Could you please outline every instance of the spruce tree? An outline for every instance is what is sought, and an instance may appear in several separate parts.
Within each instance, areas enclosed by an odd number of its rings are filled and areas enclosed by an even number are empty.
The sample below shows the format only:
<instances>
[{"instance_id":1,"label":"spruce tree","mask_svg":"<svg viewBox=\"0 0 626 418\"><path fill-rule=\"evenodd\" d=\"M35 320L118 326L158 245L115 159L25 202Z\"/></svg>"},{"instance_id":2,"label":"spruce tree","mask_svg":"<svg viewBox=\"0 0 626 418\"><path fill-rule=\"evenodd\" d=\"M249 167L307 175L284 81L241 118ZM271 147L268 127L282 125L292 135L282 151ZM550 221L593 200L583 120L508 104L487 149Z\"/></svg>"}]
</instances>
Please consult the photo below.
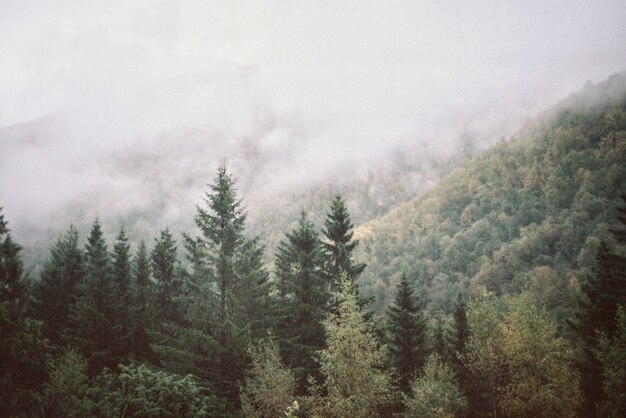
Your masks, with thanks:
<instances>
[{"instance_id":1,"label":"spruce tree","mask_svg":"<svg viewBox=\"0 0 626 418\"><path fill-rule=\"evenodd\" d=\"M68 326L64 333L65 340L69 344L77 347L88 360L89 374L93 376L100 372L104 367L114 368L118 363L116 344L120 336L115 332L116 308L118 292L112 274L111 263L99 220L95 220L85 248L84 267L85 274L82 280L78 285L79 295L75 304L70 307L70 316Z\"/></svg>"},{"instance_id":2,"label":"spruce tree","mask_svg":"<svg viewBox=\"0 0 626 418\"><path fill-rule=\"evenodd\" d=\"M60 344L63 331L67 326L70 306L76 302L77 292L77 286L84 274L83 267L83 254L78 244L79 237L77 229L71 226L65 234L58 239L50 251L50 257L43 267L36 290L38 316L44 323L42 331L44 336L53 344Z\"/></svg>"},{"instance_id":3,"label":"spruce tree","mask_svg":"<svg viewBox=\"0 0 626 418\"><path fill-rule=\"evenodd\" d=\"M467 379L467 370L466 370L462 360L465 354L466 346L469 336L469 326L467 318L467 306L461 293L458 293L453 309L454 327L454 347L453 364L456 370L459 383L462 390L464 390Z\"/></svg>"},{"instance_id":4,"label":"spruce tree","mask_svg":"<svg viewBox=\"0 0 626 418\"><path fill-rule=\"evenodd\" d=\"M150 265L145 242L141 241L139 246L135 254L132 264L133 270L131 292L131 303L129 309L131 316L131 341L132 351L135 357L140 360L156 360L150 346L151 342L150 336L150 332L154 330L155 310L154 283L151 281L150 270Z\"/></svg>"},{"instance_id":5,"label":"spruce tree","mask_svg":"<svg viewBox=\"0 0 626 418\"><path fill-rule=\"evenodd\" d=\"M388 310L387 333L390 362L397 371L400 377L400 388L406 393L410 388L410 381L422 368L427 355L426 342L426 324L423 314L421 305L415 297L405 274L403 274L396 293L395 302Z\"/></svg>"},{"instance_id":6,"label":"spruce tree","mask_svg":"<svg viewBox=\"0 0 626 418\"><path fill-rule=\"evenodd\" d=\"M323 327L322 322L329 309L329 295L322 270L322 257L320 241L313 225L307 218L306 213L302 211L296 228L286 235L285 239L279 244L276 255L275 269L280 297L278 313L277 335L280 341L281 350L287 365L295 371L300 392L303 392L308 373L319 376L317 363L314 359L318 350L324 347Z\"/></svg>"},{"instance_id":7,"label":"spruce tree","mask_svg":"<svg viewBox=\"0 0 626 418\"><path fill-rule=\"evenodd\" d=\"M325 259L324 273L333 291L338 291L338 281L342 272L345 272L350 280L354 282L366 267L365 263L355 263L353 259L353 252L358 244L358 240L353 240L353 225L343 199L340 195L336 195L331 204L330 211L327 215L325 222L325 227L322 231L324 237L323 244Z\"/></svg>"},{"instance_id":8,"label":"spruce tree","mask_svg":"<svg viewBox=\"0 0 626 418\"><path fill-rule=\"evenodd\" d=\"M153 277L155 282L156 302L158 315L161 321L175 321L181 317L174 299L181 294L181 286L182 281L180 276L177 272L178 264L176 244L169 230L166 229L161 231L158 239L155 239L155 245L151 253L151 265Z\"/></svg>"},{"instance_id":9,"label":"spruce tree","mask_svg":"<svg viewBox=\"0 0 626 418\"><path fill-rule=\"evenodd\" d=\"M615 320L618 306L626 301L626 282L623 271L618 270L622 265L622 258L612 253L604 240L600 245L596 259L597 263L596 271L582 287L583 296L579 300L579 310L576 315L577 322L573 324L583 344L584 350L584 356L579 363L583 378L582 385L585 396L585 402L584 409L586 414L592 415L603 398L602 388L601 365L593 355L598 343L600 333L610 337L616 334L617 324Z\"/></svg>"},{"instance_id":10,"label":"spruce tree","mask_svg":"<svg viewBox=\"0 0 626 418\"><path fill-rule=\"evenodd\" d=\"M130 247L125 229L121 228L115 242L112 255L112 276L115 288L114 311L114 331L117 336L116 341L112 342L114 347L114 356L121 362L125 362L131 353L132 347L132 329L131 320L132 312L131 305L132 301L131 296L131 272Z\"/></svg>"},{"instance_id":11,"label":"spruce tree","mask_svg":"<svg viewBox=\"0 0 626 418\"><path fill-rule=\"evenodd\" d=\"M206 207L197 207L195 222L201 233L196 237L184 236L190 270L184 277L182 293L175 301L183 314L180 323L169 323L165 325L164 337L156 348L165 355L165 363L179 372L187 370L212 385L220 397L235 405L239 400L238 384L242 380L247 358L246 348L251 338L251 323L263 314L259 307L266 285L259 270L260 265L256 245L244 236L246 214L236 192L235 181L227 171L225 165L220 164L214 181L204 199Z\"/></svg>"},{"instance_id":12,"label":"spruce tree","mask_svg":"<svg viewBox=\"0 0 626 418\"><path fill-rule=\"evenodd\" d=\"M29 307L30 299L28 281L23 274L23 265L20 255L21 247L13 242L0 208L0 410L4 416L35 416L35 390L43 381L45 377L44 357L45 353L45 342L41 340L41 322L33 319Z\"/></svg>"}]
</instances>

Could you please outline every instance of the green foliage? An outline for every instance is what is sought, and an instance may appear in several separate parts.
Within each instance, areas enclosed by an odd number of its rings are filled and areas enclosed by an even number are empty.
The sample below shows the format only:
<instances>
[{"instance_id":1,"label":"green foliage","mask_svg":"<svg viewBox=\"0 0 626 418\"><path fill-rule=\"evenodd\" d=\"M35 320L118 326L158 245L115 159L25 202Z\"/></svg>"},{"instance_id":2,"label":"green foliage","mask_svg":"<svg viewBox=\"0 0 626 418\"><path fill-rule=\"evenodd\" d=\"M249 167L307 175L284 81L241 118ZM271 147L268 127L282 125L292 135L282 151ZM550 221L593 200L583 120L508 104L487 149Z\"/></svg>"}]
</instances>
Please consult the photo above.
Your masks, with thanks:
<instances>
[{"instance_id":1,"label":"green foliage","mask_svg":"<svg viewBox=\"0 0 626 418\"><path fill-rule=\"evenodd\" d=\"M70 307L70 314L68 328L64 331L65 340L76 347L87 357L89 366L89 373L92 377L97 374L105 367L114 368L118 363L116 356L120 354L120 339L124 336L119 332L120 328L116 326L117 314L117 299L119 292L112 275L110 259L99 221L95 220L86 247L84 262L84 268L85 274L82 281L78 283L78 297L75 304Z\"/></svg>"},{"instance_id":2,"label":"green foliage","mask_svg":"<svg viewBox=\"0 0 626 418\"><path fill-rule=\"evenodd\" d=\"M214 400L204 395L193 377L188 375L184 377L160 371L154 371L144 365L119 365L119 375L111 373L107 368L97 377L87 391L89 411L92 416L103 417L186 417L193 418L200 417L215 416Z\"/></svg>"},{"instance_id":3,"label":"green foliage","mask_svg":"<svg viewBox=\"0 0 626 418\"><path fill-rule=\"evenodd\" d=\"M595 355L602 366L602 387L604 394L604 400L599 407L599 411L602 417L615 418L621 417L626 409L626 304L619 307L617 314L617 332L615 336L611 338L605 333L601 334L598 347L595 351Z\"/></svg>"},{"instance_id":4,"label":"green foliage","mask_svg":"<svg viewBox=\"0 0 626 418\"><path fill-rule=\"evenodd\" d=\"M29 310L29 303L28 282L23 275L22 261L20 257L21 247L12 241L4 216L0 213L0 411L7 416L32 415L36 399L36 391L45 378L44 358L45 342L41 340L41 322L33 319Z\"/></svg>"},{"instance_id":5,"label":"green foliage","mask_svg":"<svg viewBox=\"0 0 626 418\"><path fill-rule=\"evenodd\" d=\"M524 294L518 297L508 299L503 303L490 298L484 298L471 304L468 317L471 331L465 363L470 372L470 384L474 390L470 392L470 403L475 414L486 416L553 417L574 417L581 404L582 397L579 387L579 376L573 367L574 353L566 341L556 335L556 323L534 305L530 296Z\"/></svg>"},{"instance_id":6,"label":"green foliage","mask_svg":"<svg viewBox=\"0 0 626 418\"><path fill-rule=\"evenodd\" d=\"M72 225L64 236L60 237L50 251L50 257L44 266L35 290L36 294L38 317L44 321L42 333L54 344L60 344L62 340L62 334L67 325L69 314L70 306L75 303L77 295L77 286L82 280L84 272L83 267L83 255L78 243L78 232Z\"/></svg>"},{"instance_id":7,"label":"green foliage","mask_svg":"<svg viewBox=\"0 0 626 418\"><path fill-rule=\"evenodd\" d=\"M382 368L384 362L383 353L372 332L370 324L365 322L359 308L354 289L348 279L344 277L341 291L338 295L339 304L338 311L330 316L324 323L327 347L320 352L320 361L321 371L325 379L322 388L312 386L312 416L352 417L363 417L380 416L383 412L383 408L391 403L393 394L390 376ZM326 392L324 397L321 388Z\"/></svg>"},{"instance_id":8,"label":"green foliage","mask_svg":"<svg viewBox=\"0 0 626 418\"><path fill-rule=\"evenodd\" d=\"M404 416L417 418L426 417L431 417L452 418L460 416L467 410L467 402L460 390L452 370L449 366L441 362L440 358L436 355L431 355L426 362L423 374L411 382L411 392L409 397L406 397L404 402L406 410Z\"/></svg>"},{"instance_id":9,"label":"green foliage","mask_svg":"<svg viewBox=\"0 0 626 418\"><path fill-rule=\"evenodd\" d=\"M358 244L358 240L353 240L353 225L343 199L340 195L336 195L331 204L330 211L327 215L322 232L325 239L322 243L325 255L324 272L331 287L335 291L339 291L339 281L341 276L341 272L344 272L350 280L355 281L367 265L363 263L355 263L353 259L353 252Z\"/></svg>"},{"instance_id":10,"label":"green foliage","mask_svg":"<svg viewBox=\"0 0 626 418\"><path fill-rule=\"evenodd\" d=\"M458 168L425 195L416 197L383 216L359 226L353 235L361 242L354 255L369 264L359 280L362 296L376 295L388 304L394 300L384 293L392 290L389 279L400 270L426 288L426 301L430 311L443 311L447 314L453 302L457 284L467 286L471 296L478 296L485 290L500 294L515 294L524 289L535 269L544 265L554 270L559 281L552 284L551 306L545 306L563 322L571 314L576 302L575 295L578 284L594 268L596 244L603 239L608 239L612 220L608 210L626 186L626 77L619 76L570 98L559 107L522 129L514 138L502 142ZM384 312L386 304L377 302L378 313Z\"/></svg>"},{"instance_id":11,"label":"green foliage","mask_svg":"<svg viewBox=\"0 0 626 418\"><path fill-rule=\"evenodd\" d=\"M405 274L403 274L396 293L395 304L388 309L388 317L386 326L389 358L391 364L397 371L400 377L400 386L403 391L408 392L410 382L416 373L420 371L423 366L427 356L426 339L427 328L421 305L416 298Z\"/></svg>"},{"instance_id":12,"label":"green foliage","mask_svg":"<svg viewBox=\"0 0 626 418\"><path fill-rule=\"evenodd\" d=\"M292 372L282 365L277 346L272 340L265 342L259 342L258 347L249 349L252 360L249 374L241 391L242 414L246 417L255 418L273 418L281 416L287 406L293 401L295 392L295 378Z\"/></svg>"},{"instance_id":13,"label":"green foliage","mask_svg":"<svg viewBox=\"0 0 626 418\"><path fill-rule=\"evenodd\" d=\"M217 176L205 197L206 208L197 207L195 222L201 234L195 237L184 235L190 270L184 277L181 294L175 301L182 315L181 319L164 324L161 337L154 348L161 356L161 361L169 370L180 373L192 373L208 384L212 384L219 395L236 405L239 401L238 384L242 379L248 356L245 351L252 334L252 323L256 322L266 302L267 276L261 269L261 251L256 240L249 240L244 235L246 214L236 194L235 181L222 164L218 166Z\"/></svg>"},{"instance_id":14,"label":"green foliage","mask_svg":"<svg viewBox=\"0 0 626 418\"><path fill-rule=\"evenodd\" d=\"M278 247L275 267L279 297L277 308L278 318L276 332L286 364L296 372L299 392L303 392L307 375L312 374L319 376L318 365L314 359L316 352L324 347L323 328L321 323L328 311L330 299L327 282L322 270L322 256L320 242L316 231L304 212L302 212L297 227L287 235Z\"/></svg>"},{"instance_id":15,"label":"green foliage","mask_svg":"<svg viewBox=\"0 0 626 418\"><path fill-rule=\"evenodd\" d=\"M89 415L88 409L89 405L85 400L87 388L87 360L79 353L74 349L67 349L59 358L54 360L49 374L49 378L44 386L43 393L42 411L44 416L55 417L84 417Z\"/></svg>"},{"instance_id":16,"label":"green foliage","mask_svg":"<svg viewBox=\"0 0 626 418\"><path fill-rule=\"evenodd\" d=\"M180 318L180 314L177 306L173 300L181 294L182 281L177 272L177 249L176 244L169 230L167 229L161 231L158 239L155 239L155 245L151 253L151 265L153 277L155 282L158 314L162 321L173 321Z\"/></svg>"},{"instance_id":17,"label":"green foliage","mask_svg":"<svg viewBox=\"0 0 626 418\"><path fill-rule=\"evenodd\" d=\"M128 309L130 317L131 339L131 351L136 359L156 362L155 355L151 348L151 333L156 327L156 298L154 284L151 279L151 271L146 246L142 240L138 248L132 263L132 279L130 296L131 300L131 304Z\"/></svg>"}]
</instances>

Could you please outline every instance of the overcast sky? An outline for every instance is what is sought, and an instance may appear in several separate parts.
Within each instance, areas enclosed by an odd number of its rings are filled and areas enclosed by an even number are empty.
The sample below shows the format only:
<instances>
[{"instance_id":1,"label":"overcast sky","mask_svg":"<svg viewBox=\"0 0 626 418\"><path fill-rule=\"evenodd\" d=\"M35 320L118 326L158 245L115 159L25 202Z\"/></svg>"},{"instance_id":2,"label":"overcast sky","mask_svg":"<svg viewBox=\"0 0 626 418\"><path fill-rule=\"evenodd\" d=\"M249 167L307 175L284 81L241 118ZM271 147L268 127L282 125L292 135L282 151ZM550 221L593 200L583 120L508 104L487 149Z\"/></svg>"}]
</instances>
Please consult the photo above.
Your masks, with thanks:
<instances>
[{"instance_id":1,"label":"overcast sky","mask_svg":"<svg viewBox=\"0 0 626 418\"><path fill-rule=\"evenodd\" d=\"M168 0L102 1L68 0L40 1L0 0L0 206L19 219L31 206L61 205L64 198L102 183L103 170L90 168L103 155L142 149L155 150L164 142L206 142L211 170L216 159L230 156L243 141L254 141L255 152L285 156L287 170L274 170L275 180L290 170L305 176L313 168L331 166L357 154L368 160L394 145L442 148L463 130L476 135L505 135L521 121L583 86L586 81L598 82L626 68L626 1L611 1L363 1L212 1ZM20 143L35 138L39 140L35 148Z\"/></svg>"}]
</instances>

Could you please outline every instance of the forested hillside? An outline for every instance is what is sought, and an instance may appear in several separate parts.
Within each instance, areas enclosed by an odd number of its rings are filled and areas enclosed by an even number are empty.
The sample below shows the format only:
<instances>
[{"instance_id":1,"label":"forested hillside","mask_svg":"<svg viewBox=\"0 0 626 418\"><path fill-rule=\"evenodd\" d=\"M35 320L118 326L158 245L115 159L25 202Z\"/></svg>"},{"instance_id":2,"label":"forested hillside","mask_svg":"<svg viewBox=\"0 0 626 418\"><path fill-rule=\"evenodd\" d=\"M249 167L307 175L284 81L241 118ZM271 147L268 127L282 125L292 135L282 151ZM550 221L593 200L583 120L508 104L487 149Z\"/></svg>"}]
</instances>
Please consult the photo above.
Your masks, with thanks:
<instances>
[{"instance_id":1,"label":"forested hillside","mask_svg":"<svg viewBox=\"0 0 626 418\"><path fill-rule=\"evenodd\" d=\"M156 231L146 241L101 214L87 235L70 225L44 254L42 267L30 274L4 214L0 210L0 415L10 417L441 417L620 417L626 407L625 381L626 311L626 77L617 75L596 86L589 85L522 129L517 135L468 160L433 188L423 180L437 178L410 165L404 174L397 172L403 165L395 161L389 174L333 185L320 183L283 207L277 197L263 214L251 215L238 190L238 179L222 161L197 204L188 229L180 235L164 226L150 225L147 231ZM419 195L401 205L409 189ZM379 218L377 210L400 204ZM356 228L354 221L372 218ZM252 229L249 218L258 220Z\"/></svg>"},{"instance_id":2,"label":"forested hillside","mask_svg":"<svg viewBox=\"0 0 626 418\"><path fill-rule=\"evenodd\" d=\"M595 257L602 239L615 249L615 241L609 231L614 228L621 195L626 191L626 78L619 74L596 86L589 85L526 126L512 138L502 141L483 154L468 161L444 179L434 190L393 210L389 214L358 227L354 235L361 241L357 258L367 261L368 267L360 280L364 293L376 296L377 309L381 313L390 300L401 274L405 273L428 300L429 311L450 314L456 292L475 297L488 290L497 294L515 294L527 289L563 323L574 311L578 290L595 266Z\"/></svg>"}]
</instances>

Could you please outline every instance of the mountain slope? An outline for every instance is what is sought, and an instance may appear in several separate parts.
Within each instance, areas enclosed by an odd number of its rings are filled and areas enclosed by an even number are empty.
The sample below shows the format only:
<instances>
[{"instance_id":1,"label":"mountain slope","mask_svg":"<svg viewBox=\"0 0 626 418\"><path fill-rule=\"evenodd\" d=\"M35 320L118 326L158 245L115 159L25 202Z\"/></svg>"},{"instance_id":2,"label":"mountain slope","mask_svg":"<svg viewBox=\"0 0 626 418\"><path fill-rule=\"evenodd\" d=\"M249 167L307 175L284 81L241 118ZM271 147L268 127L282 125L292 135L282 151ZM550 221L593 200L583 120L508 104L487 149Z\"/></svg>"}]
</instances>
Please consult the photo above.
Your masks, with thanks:
<instances>
[{"instance_id":1,"label":"mountain slope","mask_svg":"<svg viewBox=\"0 0 626 418\"><path fill-rule=\"evenodd\" d=\"M405 272L426 295L431 310L449 312L456 291L477 295L486 290L498 293L515 293L528 286L535 292L537 299L562 319L573 306L578 285L593 265L596 251L601 238L614 244L608 231L614 218L613 208L619 204L619 196L626 191L626 76L616 75L595 86L589 85L528 125L510 140L501 142L444 178L432 191L397 208L384 216L359 226L355 234L361 241L358 258L369 263L360 283L365 295L376 295L376 308L380 313L389 302L400 273Z\"/></svg>"}]
</instances>

